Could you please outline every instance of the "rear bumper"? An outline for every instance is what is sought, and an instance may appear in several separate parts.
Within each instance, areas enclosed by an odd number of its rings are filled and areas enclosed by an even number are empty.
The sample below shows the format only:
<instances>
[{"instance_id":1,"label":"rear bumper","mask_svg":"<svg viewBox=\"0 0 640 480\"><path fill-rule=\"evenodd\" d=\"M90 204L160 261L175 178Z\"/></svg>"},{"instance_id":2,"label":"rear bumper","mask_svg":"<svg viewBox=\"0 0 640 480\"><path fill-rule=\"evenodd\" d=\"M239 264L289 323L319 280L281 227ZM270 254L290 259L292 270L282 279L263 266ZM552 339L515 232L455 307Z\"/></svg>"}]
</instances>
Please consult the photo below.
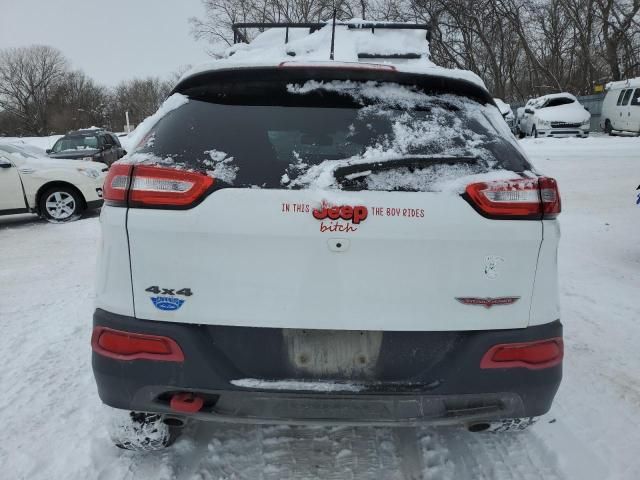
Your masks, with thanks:
<instances>
[{"instance_id":1,"label":"rear bumper","mask_svg":"<svg viewBox=\"0 0 640 480\"><path fill-rule=\"evenodd\" d=\"M562 336L562 327L559 321L523 329L463 332L321 332L322 341L312 340L314 332L264 328L207 326L140 320L97 310L94 315L94 325L124 331L170 337L176 341L184 353L184 362L142 360L124 361L93 353L93 369L100 397L105 404L121 409L183 415L170 409L169 400L177 392L193 392L205 399L203 408L189 416L204 420L256 423L380 425L448 424L542 415L548 411L561 381L562 365L535 370L523 368L480 369L482 356L494 345L548 339ZM330 356L344 358L345 343L337 337L359 336L378 340L352 343L364 367L331 365L331 358L314 351L325 341Z\"/></svg>"},{"instance_id":2,"label":"rear bumper","mask_svg":"<svg viewBox=\"0 0 640 480\"><path fill-rule=\"evenodd\" d=\"M87 209L90 210L101 208L103 206L104 202L102 199L99 199L97 200L88 201L87 204Z\"/></svg>"}]
</instances>

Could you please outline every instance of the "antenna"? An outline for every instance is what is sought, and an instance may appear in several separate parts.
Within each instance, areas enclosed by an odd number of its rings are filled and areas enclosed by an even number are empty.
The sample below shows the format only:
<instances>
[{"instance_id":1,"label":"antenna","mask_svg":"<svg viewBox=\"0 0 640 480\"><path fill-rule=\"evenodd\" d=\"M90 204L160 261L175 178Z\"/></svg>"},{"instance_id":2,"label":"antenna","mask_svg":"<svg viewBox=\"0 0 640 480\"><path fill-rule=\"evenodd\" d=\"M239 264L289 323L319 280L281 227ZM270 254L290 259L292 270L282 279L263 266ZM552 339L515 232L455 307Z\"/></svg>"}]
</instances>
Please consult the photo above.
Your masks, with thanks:
<instances>
[{"instance_id":1,"label":"antenna","mask_svg":"<svg viewBox=\"0 0 640 480\"><path fill-rule=\"evenodd\" d=\"M333 13L332 32L331 41L330 60L334 60L334 51L335 37L336 17L337 12L335 8L334 7Z\"/></svg>"}]
</instances>

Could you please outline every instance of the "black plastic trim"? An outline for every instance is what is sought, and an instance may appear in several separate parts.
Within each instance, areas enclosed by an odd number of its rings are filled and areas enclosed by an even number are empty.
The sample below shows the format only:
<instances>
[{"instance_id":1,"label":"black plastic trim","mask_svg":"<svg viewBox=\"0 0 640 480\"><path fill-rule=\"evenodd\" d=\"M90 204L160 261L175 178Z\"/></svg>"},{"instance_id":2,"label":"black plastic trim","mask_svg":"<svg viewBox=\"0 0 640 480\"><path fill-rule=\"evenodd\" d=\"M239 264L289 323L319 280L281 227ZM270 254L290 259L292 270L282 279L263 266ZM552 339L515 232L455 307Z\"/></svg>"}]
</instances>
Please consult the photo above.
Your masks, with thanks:
<instances>
[{"instance_id":1,"label":"black plastic trim","mask_svg":"<svg viewBox=\"0 0 640 480\"><path fill-rule=\"evenodd\" d=\"M87 202L86 201L86 205L87 209L94 209L101 208L104 204L104 200L102 199L98 199L100 200L95 200Z\"/></svg>"},{"instance_id":2,"label":"black plastic trim","mask_svg":"<svg viewBox=\"0 0 640 480\"><path fill-rule=\"evenodd\" d=\"M26 208L18 208L16 209L0 210L0 216L18 214L26 213L30 213L31 211L30 209Z\"/></svg>"}]
</instances>

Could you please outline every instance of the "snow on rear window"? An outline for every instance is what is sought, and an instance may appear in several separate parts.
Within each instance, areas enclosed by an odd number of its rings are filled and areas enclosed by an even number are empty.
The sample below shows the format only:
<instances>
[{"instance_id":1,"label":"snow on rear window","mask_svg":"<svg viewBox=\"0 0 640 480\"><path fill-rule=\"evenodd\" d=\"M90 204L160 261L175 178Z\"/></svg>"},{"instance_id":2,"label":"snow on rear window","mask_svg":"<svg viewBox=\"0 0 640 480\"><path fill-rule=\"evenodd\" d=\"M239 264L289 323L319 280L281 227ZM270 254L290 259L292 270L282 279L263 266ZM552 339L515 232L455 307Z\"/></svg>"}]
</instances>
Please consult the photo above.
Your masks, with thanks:
<instances>
[{"instance_id":1,"label":"snow on rear window","mask_svg":"<svg viewBox=\"0 0 640 480\"><path fill-rule=\"evenodd\" d=\"M203 160L203 164L211 168L207 172L215 178L231 185L233 184L237 174L238 166L234 164L234 158L227 155L226 153L215 150L210 150L203 152L210 157L207 159Z\"/></svg>"},{"instance_id":2,"label":"snow on rear window","mask_svg":"<svg viewBox=\"0 0 640 480\"><path fill-rule=\"evenodd\" d=\"M352 174L347 180L361 179L360 187L372 190L440 191L444 185L454 186L453 179L481 174L497 169L502 170L498 159L490 147L499 135L511 136L507 131L496 132L493 125L505 123L495 119L496 108L484 106L468 99L453 95L430 95L412 88L394 84L371 82L362 84L346 81L323 82L309 81L302 85L287 85L289 93L303 95L318 90L349 95L363 104L358 115L362 118L387 117L391 127L388 133L379 137L360 154L341 160L327 160L307 168L300 168L300 159L290 165L282 183L289 187L341 188L342 184L335 176L336 170L342 167L364 164L363 172ZM379 165L370 170L365 167L374 162L395 161L410 158L420 160L412 168L402 167L390 169ZM448 164L439 162L465 158L471 160L466 164ZM356 135L353 124L349 126L349 135ZM513 172L499 178L513 178Z\"/></svg>"}]
</instances>

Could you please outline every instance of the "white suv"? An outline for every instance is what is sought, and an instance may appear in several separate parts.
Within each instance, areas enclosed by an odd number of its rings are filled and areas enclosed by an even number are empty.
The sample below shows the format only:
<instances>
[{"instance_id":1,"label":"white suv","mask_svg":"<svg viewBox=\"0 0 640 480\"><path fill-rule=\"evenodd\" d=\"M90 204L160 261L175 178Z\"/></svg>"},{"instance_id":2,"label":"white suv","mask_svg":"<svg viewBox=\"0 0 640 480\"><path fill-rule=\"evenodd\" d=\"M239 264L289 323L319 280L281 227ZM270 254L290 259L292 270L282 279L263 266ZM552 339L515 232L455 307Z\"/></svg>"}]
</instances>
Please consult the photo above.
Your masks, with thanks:
<instances>
[{"instance_id":1,"label":"white suv","mask_svg":"<svg viewBox=\"0 0 640 480\"><path fill-rule=\"evenodd\" d=\"M259 423L380 425L463 424L473 431L522 429L549 409L561 379L563 347L558 307L556 253L559 237L560 198L555 180L536 173L507 127L486 88L437 68L418 73L397 66L313 61L239 67L213 65L183 78L157 117L157 122L129 157L113 165L106 180L93 341L93 371L102 402L124 413L111 435L119 447L148 450L167 446L186 419Z\"/></svg>"},{"instance_id":2,"label":"white suv","mask_svg":"<svg viewBox=\"0 0 640 480\"><path fill-rule=\"evenodd\" d=\"M52 223L67 222L79 218L84 210L102 207L102 187L108 168L105 164L94 162L85 162L74 160L59 160L37 155L30 150L19 145L0 143L0 215L24 213L36 213Z\"/></svg>"}]
</instances>

